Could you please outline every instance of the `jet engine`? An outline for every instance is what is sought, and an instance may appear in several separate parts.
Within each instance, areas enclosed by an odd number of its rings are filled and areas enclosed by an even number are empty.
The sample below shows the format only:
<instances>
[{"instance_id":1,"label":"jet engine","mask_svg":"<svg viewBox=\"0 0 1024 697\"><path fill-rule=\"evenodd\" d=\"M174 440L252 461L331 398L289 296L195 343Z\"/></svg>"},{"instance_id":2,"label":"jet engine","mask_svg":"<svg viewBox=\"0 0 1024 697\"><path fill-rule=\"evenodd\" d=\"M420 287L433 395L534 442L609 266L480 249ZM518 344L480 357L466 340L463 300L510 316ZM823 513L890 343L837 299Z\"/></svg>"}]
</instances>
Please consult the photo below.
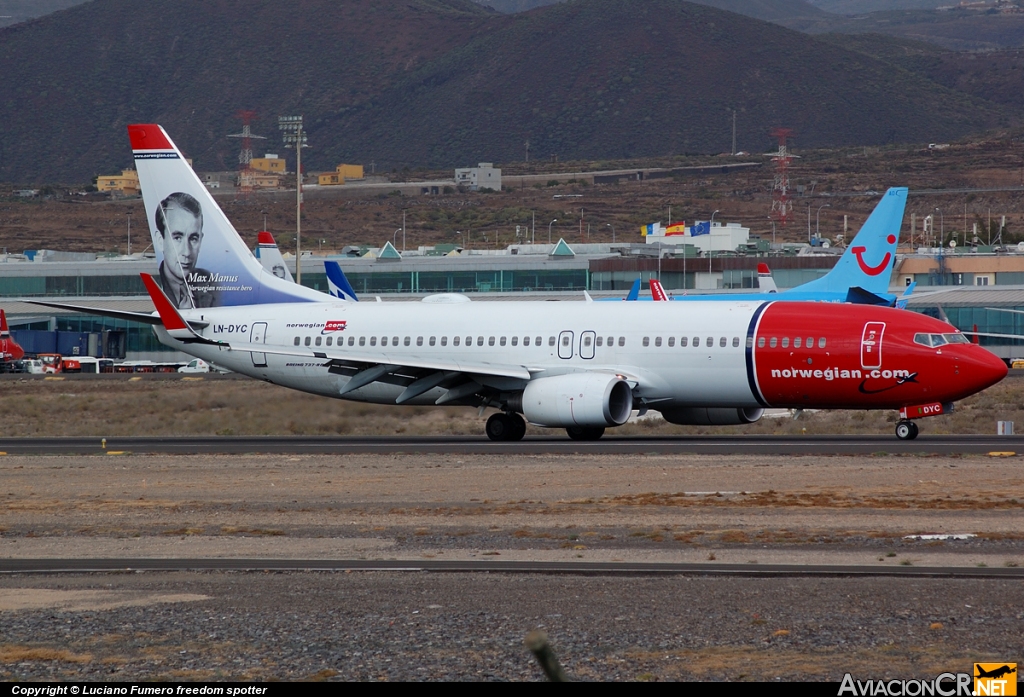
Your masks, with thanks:
<instances>
[{"instance_id":1,"label":"jet engine","mask_svg":"<svg viewBox=\"0 0 1024 697\"><path fill-rule=\"evenodd\" d=\"M549 427L581 427L600 428L620 425L626 422L633 407L632 392L628 384L619 376L603 373L575 373L533 380L529 383L522 394L521 410L528 421L534 424Z\"/></svg>"},{"instance_id":2,"label":"jet engine","mask_svg":"<svg viewBox=\"0 0 1024 697\"><path fill-rule=\"evenodd\" d=\"M736 425L752 423L758 421L764 413L764 408L715 408L695 407L693 408L678 408L662 410L662 414L666 421L679 425Z\"/></svg>"}]
</instances>

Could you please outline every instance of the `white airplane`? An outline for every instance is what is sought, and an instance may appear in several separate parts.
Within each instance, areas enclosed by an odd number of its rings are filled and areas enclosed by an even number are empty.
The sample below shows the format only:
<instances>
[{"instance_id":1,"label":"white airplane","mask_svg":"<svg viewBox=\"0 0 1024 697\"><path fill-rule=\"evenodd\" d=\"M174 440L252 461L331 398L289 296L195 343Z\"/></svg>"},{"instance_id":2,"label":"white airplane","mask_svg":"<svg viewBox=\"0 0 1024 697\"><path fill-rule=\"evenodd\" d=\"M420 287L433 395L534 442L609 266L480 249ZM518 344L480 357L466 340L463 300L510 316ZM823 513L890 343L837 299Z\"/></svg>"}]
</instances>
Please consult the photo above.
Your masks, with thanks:
<instances>
[{"instance_id":1,"label":"white airplane","mask_svg":"<svg viewBox=\"0 0 1024 697\"><path fill-rule=\"evenodd\" d=\"M447 295L418 302L370 303L345 301L287 282L267 271L246 246L160 125L132 125L129 133L159 265L157 276L142 275L158 313L152 315L44 302L38 303L151 323L161 343L228 369L283 386L330 397L386 404L455 405L497 409L485 425L491 440L521 440L527 424L565 429L573 439L597 439L609 428L625 423L633 409L660 411L669 422L680 424L741 424L756 421L766 408L900 409L897 437L912 438L919 432L913 419L948 412L953 402L995 384L1007 374L1005 363L946 324L916 313L878 306L774 301L613 303L565 302L455 302Z\"/></svg>"}]
</instances>

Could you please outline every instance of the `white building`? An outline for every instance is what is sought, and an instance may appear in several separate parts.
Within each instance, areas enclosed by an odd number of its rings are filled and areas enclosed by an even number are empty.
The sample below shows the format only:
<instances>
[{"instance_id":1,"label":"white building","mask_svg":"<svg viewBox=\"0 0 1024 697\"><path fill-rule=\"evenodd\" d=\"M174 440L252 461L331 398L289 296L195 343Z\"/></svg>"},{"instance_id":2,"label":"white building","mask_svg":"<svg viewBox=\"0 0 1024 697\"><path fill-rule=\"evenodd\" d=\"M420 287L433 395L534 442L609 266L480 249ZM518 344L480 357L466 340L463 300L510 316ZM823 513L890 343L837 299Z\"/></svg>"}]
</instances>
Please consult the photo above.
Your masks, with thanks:
<instances>
[{"instance_id":1,"label":"white building","mask_svg":"<svg viewBox=\"0 0 1024 697\"><path fill-rule=\"evenodd\" d=\"M457 186L465 186L474 191L485 188L491 189L495 191L501 191L501 170L493 167L493 163L479 163L478 167L472 168L460 168L455 170L455 182Z\"/></svg>"},{"instance_id":2,"label":"white building","mask_svg":"<svg viewBox=\"0 0 1024 697\"><path fill-rule=\"evenodd\" d=\"M689 226L685 222L675 223L666 228L659 223L654 223L646 226L642 229L647 244L678 245L692 245L702 252L732 251L749 242L750 229L736 223L723 224L719 222L698 221Z\"/></svg>"}]
</instances>

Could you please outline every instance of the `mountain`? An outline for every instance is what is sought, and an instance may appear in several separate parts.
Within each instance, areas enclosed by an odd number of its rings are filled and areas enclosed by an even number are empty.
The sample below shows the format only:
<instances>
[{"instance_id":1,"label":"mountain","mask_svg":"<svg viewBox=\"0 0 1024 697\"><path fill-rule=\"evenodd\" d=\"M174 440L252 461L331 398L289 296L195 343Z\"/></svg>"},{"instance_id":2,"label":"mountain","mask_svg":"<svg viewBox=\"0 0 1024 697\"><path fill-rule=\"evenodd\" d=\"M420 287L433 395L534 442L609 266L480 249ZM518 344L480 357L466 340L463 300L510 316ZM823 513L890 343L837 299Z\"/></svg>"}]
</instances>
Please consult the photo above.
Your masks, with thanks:
<instances>
[{"instance_id":1,"label":"mountain","mask_svg":"<svg viewBox=\"0 0 1024 697\"><path fill-rule=\"evenodd\" d=\"M88 0L0 0L0 27L6 26L25 21L76 5Z\"/></svg>"},{"instance_id":2,"label":"mountain","mask_svg":"<svg viewBox=\"0 0 1024 697\"><path fill-rule=\"evenodd\" d=\"M201 170L233 169L239 144L225 136L239 131L238 109L258 110L253 132L270 137L255 148L283 153L275 126L278 114L304 114L311 146L302 159L311 170L332 169L339 161L377 163L378 169L424 166L449 168L484 161L519 161L527 138L534 157L611 158L729 150L733 109L738 110L739 148L758 151L770 147L767 130L780 124L796 129L796 144L807 146L946 140L1010 122L1013 117L992 103L973 99L871 56L825 43L784 28L706 6L670 0L580 0L505 16L466 0L298 0L288 3L265 0L98 0L0 31L0 181L81 181L131 165L124 125L134 122L161 122ZM958 104L958 109L934 109L942 102Z\"/></svg>"},{"instance_id":3,"label":"mountain","mask_svg":"<svg viewBox=\"0 0 1024 697\"><path fill-rule=\"evenodd\" d=\"M807 0L690 0L696 4L704 5L767 21L776 21L800 18L824 19L828 14ZM499 12L510 14L521 12L566 1L567 0L474 0L480 4L491 7Z\"/></svg>"}]
</instances>

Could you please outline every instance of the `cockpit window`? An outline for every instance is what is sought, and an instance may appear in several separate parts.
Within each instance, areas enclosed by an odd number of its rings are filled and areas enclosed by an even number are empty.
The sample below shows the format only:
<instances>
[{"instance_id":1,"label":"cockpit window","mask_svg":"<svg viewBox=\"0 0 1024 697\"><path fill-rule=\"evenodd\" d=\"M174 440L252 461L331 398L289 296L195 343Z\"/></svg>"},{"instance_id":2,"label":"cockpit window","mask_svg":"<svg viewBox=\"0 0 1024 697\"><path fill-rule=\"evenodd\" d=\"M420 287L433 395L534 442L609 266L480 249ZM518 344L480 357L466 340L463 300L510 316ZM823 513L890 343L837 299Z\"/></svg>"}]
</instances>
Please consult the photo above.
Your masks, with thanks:
<instances>
[{"instance_id":1,"label":"cockpit window","mask_svg":"<svg viewBox=\"0 0 1024 697\"><path fill-rule=\"evenodd\" d=\"M928 334L920 333L914 335L914 343L925 346L936 348L948 344L967 344L971 342L961 333L937 334Z\"/></svg>"}]
</instances>

